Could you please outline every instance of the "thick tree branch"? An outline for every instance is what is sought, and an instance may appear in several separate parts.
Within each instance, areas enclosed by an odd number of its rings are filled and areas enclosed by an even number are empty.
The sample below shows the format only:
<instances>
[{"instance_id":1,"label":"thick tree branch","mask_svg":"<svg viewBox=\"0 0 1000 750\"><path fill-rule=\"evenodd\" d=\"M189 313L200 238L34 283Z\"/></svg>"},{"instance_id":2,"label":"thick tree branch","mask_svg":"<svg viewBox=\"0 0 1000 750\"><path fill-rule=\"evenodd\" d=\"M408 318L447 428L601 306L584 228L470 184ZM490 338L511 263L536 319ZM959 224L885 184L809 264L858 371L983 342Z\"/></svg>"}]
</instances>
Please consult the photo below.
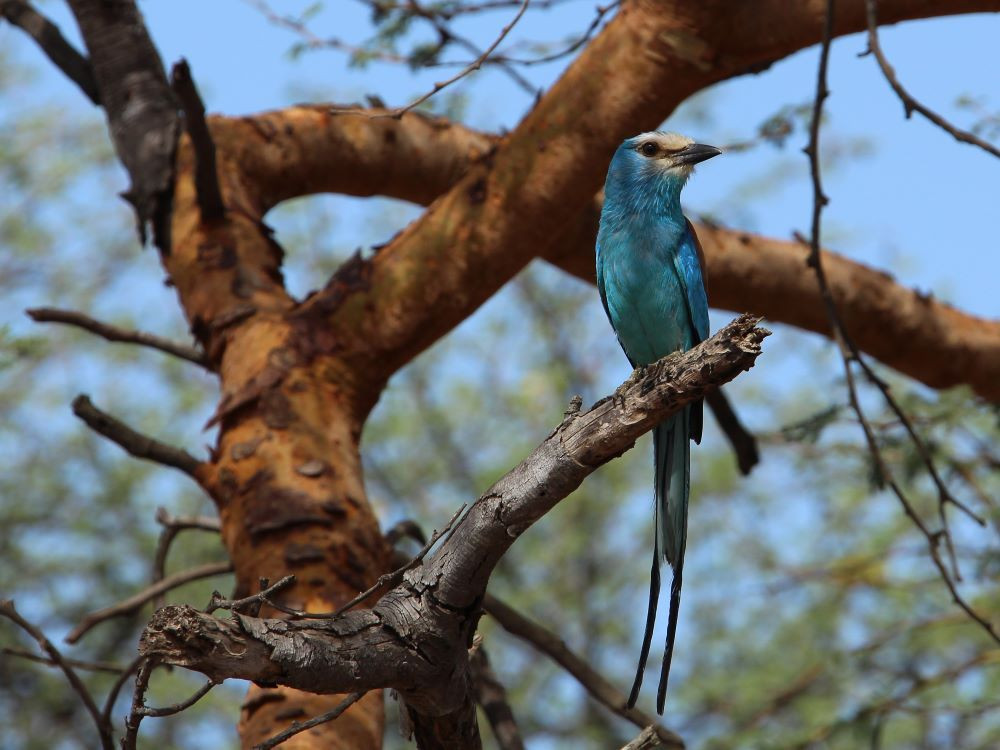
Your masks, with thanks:
<instances>
[{"instance_id":1,"label":"thick tree branch","mask_svg":"<svg viewBox=\"0 0 1000 750\"><path fill-rule=\"evenodd\" d=\"M280 684L318 693L339 693L391 687L399 691L417 722L418 736L422 727L446 747L466 747L474 727L466 649L478 621L482 599L492 569L515 540L598 467L630 448L638 437L671 414L752 366L768 331L756 327L753 316L743 316L691 351L675 354L630 377L613 395L600 401L586 412L573 411L525 460L488 490L468 511L430 559L406 573L401 584L381 598L372 610L348 612L331 620L264 620L236 613L232 620L219 620L188 607L167 607L157 612L144 632L139 652L160 661L199 671L214 679L236 677L264 684ZM442 741L441 725L451 730L450 740Z\"/></svg>"},{"instance_id":2,"label":"thick tree branch","mask_svg":"<svg viewBox=\"0 0 1000 750\"><path fill-rule=\"evenodd\" d=\"M117 154L129 173L132 183L125 196L136 209L140 237L145 242L147 222L152 224L155 242L162 252L169 252L169 221L173 183L173 161L179 129L179 118L174 97L167 80L163 65L146 29L141 15L133 0L68 0L87 48Z\"/></svg>"},{"instance_id":3,"label":"thick tree branch","mask_svg":"<svg viewBox=\"0 0 1000 750\"><path fill-rule=\"evenodd\" d=\"M12 24L19 27L34 40L50 60L54 64L69 78L73 81L94 104L101 105L100 96L91 66L89 61L65 39L58 27L23 0L0 0L0 14Z\"/></svg>"},{"instance_id":4,"label":"thick tree branch","mask_svg":"<svg viewBox=\"0 0 1000 750\"><path fill-rule=\"evenodd\" d=\"M762 67L818 40L824 3L817 0L790 5L777 1L740 5L718 2L691 4L638 0L627 5L589 45L489 160L477 165L357 274L339 277L304 305L301 314L328 320L340 349L370 378L378 374L385 378L463 319L536 255L544 255L559 235L591 201L604 176L608 159L623 136L658 125L683 99L711 83ZM884 20L997 8L1000 2L907 2L900 0L882 5ZM835 25L838 35L865 28L864 0L845 3Z\"/></svg>"},{"instance_id":5,"label":"thick tree branch","mask_svg":"<svg viewBox=\"0 0 1000 750\"><path fill-rule=\"evenodd\" d=\"M51 308L33 308L25 311L35 322L52 322L74 326L95 334L109 341L136 344L159 350L207 368L208 364L203 353L195 347L189 346L149 333L122 328L98 321L80 312Z\"/></svg>"},{"instance_id":6,"label":"thick tree branch","mask_svg":"<svg viewBox=\"0 0 1000 750\"><path fill-rule=\"evenodd\" d=\"M409 115L400 121L346 116L330 117L317 108L299 107L240 120L213 119L213 130L230 138L249 174L267 190L264 206L303 192L329 191L357 195L382 194L426 204L451 188L466 170L476 167L500 141L493 137L444 121ZM972 316L926 294L906 288L885 273L826 250L823 255L832 289L849 329L862 350L903 373L937 389L966 383L984 398L1000 402L1000 322ZM706 255L709 300L716 309L751 310L774 320L828 336L831 330L812 274L805 264L807 253L801 244L701 223L696 227ZM584 280L594 281L593 250L601 204L600 198L590 200L546 248L537 251L544 258ZM288 165L282 154L315 153L316 159ZM524 248L510 247L506 251L516 254Z\"/></svg>"}]
</instances>

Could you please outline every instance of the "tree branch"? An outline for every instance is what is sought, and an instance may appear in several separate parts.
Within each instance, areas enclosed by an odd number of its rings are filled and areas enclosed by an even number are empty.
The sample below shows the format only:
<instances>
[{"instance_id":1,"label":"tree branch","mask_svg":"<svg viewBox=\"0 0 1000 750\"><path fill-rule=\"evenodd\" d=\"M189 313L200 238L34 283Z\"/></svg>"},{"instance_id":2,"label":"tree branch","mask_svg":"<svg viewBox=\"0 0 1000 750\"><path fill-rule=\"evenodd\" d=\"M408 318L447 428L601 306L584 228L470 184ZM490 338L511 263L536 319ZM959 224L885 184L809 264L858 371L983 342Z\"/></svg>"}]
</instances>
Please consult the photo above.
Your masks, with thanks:
<instances>
[{"instance_id":1,"label":"tree branch","mask_svg":"<svg viewBox=\"0 0 1000 750\"><path fill-rule=\"evenodd\" d=\"M181 470L196 480L203 464L184 450L168 445L134 430L119 420L96 407L86 395L81 394L74 399L72 406L74 414L82 420L92 429L117 444L127 452L135 457L152 461Z\"/></svg>"},{"instance_id":2,"label":"tree branch","mask_svg":"<svg viewBox=\"0 0 1000 750\"><path fill-rule=\"evenodd\" d=\"M824 3L817 0L790 5L777 1L738 6L709 1L697 5L639 0L627 5L586 48L489 160L477 165L371 261L360 284L347 285L341 276L302 306L301 314L327 320L342 351L366 377L387 377L463 319L536 255L544 255L559 235L591 201L604 176L609 157L624 136L658 125L683 99L711 83L762 67L817 40ZM899 0L882 6L887 20L999 7L999 2L912 3ZM864 0L853 0L837 15L836 34L865 28Z\"/></svg>"},{"instance_id":3,"label":"tree branch","mask_svg":"<svg viewBox=\"0 0 1000 750\"><path fill-rule=\"evenodd\" d=\"M172 202L173 161L179 129L179 119L174 96L167 81L163 65L146 29L141 15L133 0L68 0L86 44L117 155L129 173L132 184L124 195L135 207L140 238L145 243L147 223L152 223L155 243L164 254L169 252L169 220Z\"/></svg>"},{"instance_id":4,"label":"tree branch","mask_svg":"<svg viewBox=\"0 0 1000 750\"><path fill-rule=\"evenodd\" d=\"M469 657L469 661L476 701L487 717L500 750L524 750L524 744L507 696L506 689L494 671L481 641L481 636L477 633Z\"/></svg>"},{"instance_id":5,"label":"tree branch","mask_svg":"<svg viewBox=\"0 0 1000 750\"><path fill-rule=\"evenodd\" d=\"M523 462L495 484L468 511L430 559L405 574L401 583L382 597L372 610L351 611L331 620L266 620L235 613L233 619L219 620L189 607L167 607L156 612L141 638L140 653L163 662L197 670L214 679L234 677L326 694L394 687L401 694L416 722L418 736L424 731L441 741L440 726L448 727L448 746L460 747L475 735L474 712L469 713L471 689L466 650L479 618L479 606L493 568L513 542L598 467L629 449L637 438L670 415L753 365L767 331L756 327L757 318L742 316L690 351L669 356L642 371L637 371L612 395L585 412L573 411Z\"/></svg>"},{"instance_id":6,"label":"tree branch","mask_svg":"<svg viewBox=\"0 0 1000 750\"><path fill-rule=\"evenodd\" d=\"M160 580L125 600L109 607L90 613L67 635L65 640L71 644L76 642L91 629L98 624L112 618L126 616L133 613L145 604L161 594L190 582L232 572L233 565L227 561L207 564L182 571Z\"/></svg>"},{"instance_id":7,"label":"tree branch","mask_svg":"<svg viewBox=\"0 0 1000 750\"><path fill-rule=\"evenodd\" d=\"M12 24L22 29L34 40L54 65L73 81L94 104L100 106L100 95L90 62L64 38L58 27L47 18L35 10L29 3L22 0L1 0L0 5L0 14Z\"/></svg>"},{"instance_id":8,"label":"tree branch","mask_svg":"<svg viewBox=\"0 0 1000 750\"><path fill-rule=\"evenodd\" d=\"M12 600L0 600L0 616L5 617L30 635L64 673L71 686L80 698L94 722L98 732L102 748L109 750L113 748L112 730L99 711L90 692L73 668L60 652L39 629L25 619L18 613Z\"/></svg>"},{"instance_id":9,"label":"tree branch","mask_svg":"<svg viewBox=\"0 0 1000 750\"><path fill-rule=\"evenodd\" d=\"M185 345L150 333L126 329L98 321L80 312L53 308L33 308L25 311L35 322L51 322L71 325L93 333L109 341L136 344L159 350L207 368L209 365L203 353L195 347Z\"/></svg>"},{"instance_id":10,"label":"tree branch","mask_svg":"<svg viewBox=\"0 0 1000 750\"><path fill-rule=\"evenodd\" d=\"M905 89L896 76L895 71L882 50L878 37L877 0L866 0L867 27L869 51L874 55L880 69L890 86L902 102L906 117L910 118L914 110L959 141L975 146L1000 159L1000 149L969 132L956 127L943 117L917 100Z\"/></svg>"},{"instance_id":11,"label":"tree branch","mask_svg":"<svg viewBox=\"0 0 1000 750\"><path fill-rule=\"evenodd\" d=\"M216 159L216 149L206 122L204 105L193 80L187 60L182 59L172 67L171 86L180 101L185 113L184 125L193 145L196 159L195 182L198 204L203 222L217 221L225 215L225 208L218 179Z\"/></svg>"},{"instance_id":12,"label":"tree branch","mask_svg":"<svg viewBox=\"0 0 1000 750\"><path fill-rule=\"evenodd\" d=\"M656 718L637 708L626 707L627 695L616 688L582 658L570 650L559 636L524 616L508 605L490 594L485 595L482 608L508 632L522 639L549 657L573 676L594 699L619 716L629 721L640 729L650 727L665 747L683 750L684 741L676 734L660 724Z\"/></svg>"},{"instance_id":13,"label":"tree branch","mask_svg":"<svg viewBox=\"0 0 1000 750\"><path fill-rule=\"evenodd\" d=\"M399 121L345 116L329 117L316 108L298 107L239 120L212 119L214 133L226 133L226 148L239 146L238 161L265 193L261 198L266 206L300 193L335 192L361 196L381 194L427 204L454 186L463 173L485 160L499 139L441 119L409 115ZM893 368L936 389L966 384L986 399L1000 402L1000 322L969 315L927 294L900 286L890 275L826 250L822 253L833 292L846 323L860 348ZM707 287L712 307L730 310L751 310L770 319L830 337L831 331L812 273L805 265L808 252L800 244L703 223L695 225L707 259ZM506 254L535 253L585 281L594 282L593 252L601 206L600 198L590 200L547 247L505 247ZM290 164L281 156L289 154L311 154L316 158Z\"/></svg>"}]
</instances>

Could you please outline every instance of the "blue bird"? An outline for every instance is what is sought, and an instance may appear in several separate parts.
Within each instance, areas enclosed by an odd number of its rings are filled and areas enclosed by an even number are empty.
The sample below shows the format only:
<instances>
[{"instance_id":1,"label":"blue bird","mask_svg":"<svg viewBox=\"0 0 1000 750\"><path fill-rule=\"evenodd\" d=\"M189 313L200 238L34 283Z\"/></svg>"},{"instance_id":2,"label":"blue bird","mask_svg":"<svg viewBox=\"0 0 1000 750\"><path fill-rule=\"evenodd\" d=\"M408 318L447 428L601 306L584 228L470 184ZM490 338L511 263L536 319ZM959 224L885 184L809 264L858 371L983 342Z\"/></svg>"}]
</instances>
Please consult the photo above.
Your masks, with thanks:
<instances>
[{"instance_id":1,"label":"blue bird","mask_svg":"<svg viewBox=\"0 0 1000 750\"><path fill-rule=\"evenodd\" d=\"M704 286L702 253L692 227L681 211L680 194L695 164L720 154L721 150L673 133L648 132L626 140L618 147L609 167L596 250L597 284L606 313L624 351L633 367L643 367L674 351L690 349L708 336L708 305ZM628 703L631 709L637 699L649 650L659 597L661 555L673 571L666 642L657 695L657 712L662 715L677 624L686 540L689 489L690 439L700 443L703 417L702 403L697 401L653 429L655 476L654 480L655 536L648 611L639 663Z\"/></svg>"}]
</instances>

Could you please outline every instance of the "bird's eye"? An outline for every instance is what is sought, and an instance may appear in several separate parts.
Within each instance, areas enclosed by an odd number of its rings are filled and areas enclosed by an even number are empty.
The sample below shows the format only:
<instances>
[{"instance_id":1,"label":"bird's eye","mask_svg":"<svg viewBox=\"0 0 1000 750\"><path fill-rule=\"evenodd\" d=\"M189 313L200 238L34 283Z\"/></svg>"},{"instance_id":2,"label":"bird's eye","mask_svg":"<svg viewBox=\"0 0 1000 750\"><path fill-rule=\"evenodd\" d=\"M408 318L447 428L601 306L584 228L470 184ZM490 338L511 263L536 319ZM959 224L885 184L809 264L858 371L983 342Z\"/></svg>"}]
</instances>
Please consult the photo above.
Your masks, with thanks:
<instances>
[{"instance_id":1,"label":"bird's eye","mask_svg":"<svg viewBox=\"0 0 1000 750\"><path fill-rule=\"evenodd\" d=\"M655 156L658 152L658 148L656 144L652 142L646 142L641 145L639 150L642 154L648 157Z\"/></svg>"}]
</instances>

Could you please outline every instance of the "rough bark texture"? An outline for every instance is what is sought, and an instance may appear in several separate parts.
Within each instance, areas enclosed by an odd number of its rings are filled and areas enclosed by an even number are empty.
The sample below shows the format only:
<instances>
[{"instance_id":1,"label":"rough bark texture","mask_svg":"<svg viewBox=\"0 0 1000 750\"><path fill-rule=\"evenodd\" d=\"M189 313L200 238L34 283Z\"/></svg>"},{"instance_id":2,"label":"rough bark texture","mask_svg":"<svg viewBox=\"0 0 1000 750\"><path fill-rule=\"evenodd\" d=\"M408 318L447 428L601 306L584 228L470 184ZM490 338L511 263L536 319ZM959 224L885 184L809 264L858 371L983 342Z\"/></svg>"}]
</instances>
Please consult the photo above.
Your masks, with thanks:
<instances>
[{"instance_id":1,"label":"rough bark texture","mask_svg":"<svg viewBox=\"0 0 1000 750\"><path fill-rule=\"evenodd\" d=\"M198 479L216 502L241 594L253 591L260 580L295 573L296 585L282 594L283 604L328 611L368 587L387 566L387 550L364 492L358 447L362 424L388 377L462 320L534 257L563 258L567 268L590 262L594 199L613 149L624 136L658 125L685 97L718 80L757 70L818 40L825 1L738 3L629 1L508 138L496 139L411 113L400 122L327 109L299 107L252 118L211 120L224 215L205 221L197 201L195 150L179 131L176 104L138 10L130 0L69 0L84 37L115 147L130 174L140 227L151 221L169 279L220 383L219 436L211 461L199 467ZM340 699L296 691L328 679L325 692L393 684L403 692L425 745L457 743L473 717L465 668L454 669L471 637L489 570L510 543L595 466L618 452L668 410L638 400L624 413L615 399L563 425L508 483L496 486L468 514L461 537L484 554L438 554L377 604L379 617L416 630L395 632L381 643L387 653L399 648L396 638L420 635L421 654L392 664L392 680L378 678L378 659L336 683L337 661L306 672L276 658L301 653L270 649L268 666L247 699L239 726L246 747L300 718L325 712ZM281 277L282 250L262 220L267 210L283 199L333 189L360 195L387 194L433 205L371 261L352 259L317 293L301 303L289 297ZM755 309L814 330L826 330L811 311L798 249L771 244L766 260L747 258L765 253L762 240L746 245L729 233L702 230L715 305ZM376 689L334 722L296 736L286 747L375 748L382 744L382 701ZM968 362L980 370L982 349L996 354L996 326L974 333L976 322L936 303L909 300L902 340L931 320L941 333L952 324ZM887 303L872 298L897 288L876 273L844 266L844 304L860 306L849 318L883 328L903 290ZM1000 8L1000 0L882 0L882 22ZM264 632L241 617L239 627L218 625L217 640L183 640L192 651L178 662L194 668L230 635L262 644ZM678 400L700 395L698 374L676 371L676 384L649 392ZM864 28L863 2L839 2L838 35ZM790 305L767 307L747 277L765 297L776 277L787 280ZM906 371L922 372L919 357L883 348L870 351ZM251 676L249 654L217 666L219 676ZM261 620L269 638L290 638L301 626ZM413 620L413 601L427 593L423 613L447 605L441 617ZM377 632L372 613L358 612L343 621ZM522 470L541 461L558 468L547 477ZM929 382L952 383L963 364L946 375L924 373ZM449 666L428 683L424 661ZM202 620L184 611L196 634ZM854 329L863 346L879 345ZM533 502L509 503L514 494ZM853 285L862 279L867 299Z\"/></svg>"},{"instance_id":2,"label":"rough bark texture","mask_svg":"<svg viewBox=\"0 0 1000 750\"><path fill-rule=\"evenodd\" d=\"M222 621L183 605L159 609L142 636L141 653L164 662L200 671L213 678L237 677L263 684L278 684L322 694L393 687L404 699L413 717L420 746L462 749L479 746L468 657L490 574L514 541L572 491L595 469L632 447L636 439L664 419L754 365L767 331L756 327L758 319L745 314L691 351L674 354L634 374L614 393L585 412L572 411L528 457L486 491L461 519L429 560L405 573L401 584L385 594L371 610L349 612L329 620L271 620L241 615Z\"/></svg>"},{"instance_id":3,"label":"rough bark texture","mask_svg":"<svg viewBox=\"0 0 1000 750\"><path fill-rule=\"evenodd\" d=\"M375 193L427 204L454 185L467 169L487 159L500 140L442 119L410 114L401 120L346 114L331 116L329 107L297 107L242 119L212 118L215 139L239 145L240 165L272 191L263 207L302 191L370 195ZM827 251L823 260L836 301L851 334L862 350L905 374L937 389L967 384L984 398L1000 401L1000 322L969 315L935 298L900 285L888 274ZM709 298L713 306L734 311L751 310L774 320L828 336L830 331L813 271L805 265L806 248L802 244L700 223L696 228L706 254ZM542 257L586 281L594 282L593 251L601 205L600 195L590 201L544 250ZM530 249L510 247L507 255L530 254ZM368 110L368 115L381 115L384 110Z\"/></svg>"}]
</instances>

